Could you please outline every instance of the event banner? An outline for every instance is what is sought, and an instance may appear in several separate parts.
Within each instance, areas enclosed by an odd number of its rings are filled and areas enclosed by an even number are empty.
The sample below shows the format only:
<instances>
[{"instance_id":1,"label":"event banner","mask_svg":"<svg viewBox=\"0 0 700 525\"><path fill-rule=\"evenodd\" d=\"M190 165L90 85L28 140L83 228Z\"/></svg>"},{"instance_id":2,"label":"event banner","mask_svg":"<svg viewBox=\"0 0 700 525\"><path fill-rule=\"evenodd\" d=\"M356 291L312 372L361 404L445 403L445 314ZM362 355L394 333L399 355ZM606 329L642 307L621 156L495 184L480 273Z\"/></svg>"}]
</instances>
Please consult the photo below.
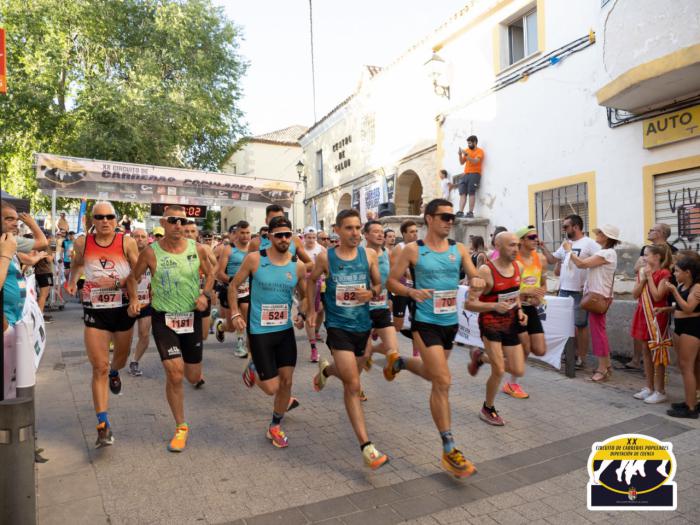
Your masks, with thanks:
<instances>
[{"instance_id":1,"label":"event banner","mask_svg":"<svg viewBox=\"0 0 700 525\"><path fill-rule=\"evenodd\" d=\"M46 344L46 336L43 313L39 307L35 277L33 274L26 278L26 298L23 311L22 319L18 325L21 323L27 329L27 346L22 350L27 350L32 356L31 362L35 370L38 369ZM17 386L25 386L21 384Z\"/></svg>"},{"instance_id":2,"label":"event banner","mask_svg":"<svg viewBox=\"0 0 700 525\"><path fill-rule=\"evenodd\" d=\"M273 203L288 208L292 205L297 188L297 183L254 177L248 177L184 169L68 157L42 153L35 153L36 176L39 188L49 195L54 189L60 197L68 197L144 203L163 202L187 205L209 205L247 207L263 207Z\"/></svg>"}]
</instances>

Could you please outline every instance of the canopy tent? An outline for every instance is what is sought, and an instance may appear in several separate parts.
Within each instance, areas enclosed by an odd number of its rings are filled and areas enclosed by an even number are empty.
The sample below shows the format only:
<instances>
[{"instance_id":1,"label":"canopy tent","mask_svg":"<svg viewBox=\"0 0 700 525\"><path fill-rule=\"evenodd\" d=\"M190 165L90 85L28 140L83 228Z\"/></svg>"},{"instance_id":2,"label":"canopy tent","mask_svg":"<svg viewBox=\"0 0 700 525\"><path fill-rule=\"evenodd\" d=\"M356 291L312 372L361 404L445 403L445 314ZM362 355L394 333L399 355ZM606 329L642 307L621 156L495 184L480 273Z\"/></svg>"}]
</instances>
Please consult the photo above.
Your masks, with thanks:
<instances>
[{"instance_id":1,"label":"canopy tent","mask_svg":"<svg viewBox=\"0 0 700 525\"><path fill-rule=\"evenodd\" d=\"M147 203L164 203L185 205L263 207L274 203L286 208L291 207L299 183L254 177L247 177L193 170L69 157L35 152L35 166L38 185L43 192L65 197Z\"/></svg>"},{"instance_id":2,"label":"canopy tent","mask_svg":"<svg viewBox=\"0 0 700 525\"><path fill-rule=\"evenodd\" d=\"M8 202L14 205L18 212L30 213L30 202L28 199L24 199L13 196L2 190L0 190L0 199L4 202Z\"/></svg>"}]
</instances>

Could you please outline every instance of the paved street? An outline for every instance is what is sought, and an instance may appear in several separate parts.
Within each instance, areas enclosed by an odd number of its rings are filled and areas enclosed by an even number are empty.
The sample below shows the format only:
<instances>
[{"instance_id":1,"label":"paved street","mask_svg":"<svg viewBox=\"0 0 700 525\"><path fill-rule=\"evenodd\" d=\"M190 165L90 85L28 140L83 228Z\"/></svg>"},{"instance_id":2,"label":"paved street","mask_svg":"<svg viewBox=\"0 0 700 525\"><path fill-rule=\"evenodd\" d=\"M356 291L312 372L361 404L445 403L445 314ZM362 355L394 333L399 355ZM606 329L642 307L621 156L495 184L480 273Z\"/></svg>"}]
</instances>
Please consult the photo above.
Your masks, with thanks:
<instances>
[{"instance_id":1,"label":"paved street","mask_svg":"<svg viewBox=\"0 0 700 525\"><path fill-rule=\"evenodd\" d=\"M385 381L378 366L362 378L369 400L364 406L371 439L392 458L390 464L373 473L366 468L344 411L341 384L333 378L321 394L314 393L310 383L317 366L308 362L308 346L299 335L300 357L293 391L302 404L283 421L291 443L286 451L273 448L264 435L271 413L271 400L258 389L247 390L239 377L246 361L233 357L230 344L220 344L211 336L205 345L204 367L207 384L200 392L186 387L186 414L192 429L186 452L174 455L165 449L175 427L164 394L163 372L153 344L142 361L144 376L136 379L123 372L123 396L111 396L110 417L116 437L115 446L94 451L95 421L90 389L91 370L83 351L81 314L75 303L62 312L53 312L55 322L48 326L49 344L37 378L38 444L49 461L38 466L38 502L40 523L178 523L297 524L319 522L369 525L405 521L424 524L469 523L489 524L548 523L697 523L700 512L700 421L665 418L666 405L648 406L630 397L642 381L617 370L610 384L600 386L537 366L529 366L524 384L532 398L518 401L499 394L496 405L508 424L502 428L489 427L478 419L488 368L472 379L466 372L467 352L459 347L451 358L453 431L459 445L480 471L464 483L450 478L439 469L440 442L428 409L428 384L404 371L392 385ZM620 513L590 512L586 509L586 461L592 442L632 430L672 440L678 463L678 512ZM400 336L403 354L410 354L409 342Z\"/></svg>"}]
</instances>

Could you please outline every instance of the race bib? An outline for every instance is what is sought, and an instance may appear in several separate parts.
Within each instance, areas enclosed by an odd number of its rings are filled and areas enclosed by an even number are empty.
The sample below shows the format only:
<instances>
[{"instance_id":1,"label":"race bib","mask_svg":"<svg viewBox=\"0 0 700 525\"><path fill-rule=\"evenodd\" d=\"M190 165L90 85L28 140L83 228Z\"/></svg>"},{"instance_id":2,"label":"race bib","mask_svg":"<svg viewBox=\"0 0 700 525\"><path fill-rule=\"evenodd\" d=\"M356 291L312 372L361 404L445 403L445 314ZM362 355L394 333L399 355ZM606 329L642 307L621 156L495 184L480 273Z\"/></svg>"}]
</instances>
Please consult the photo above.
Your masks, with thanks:
<instances>
[{"instance_id":1,"label":"race bib","mask_svg":"<svg viewBox=\"0 0 700 525\"><path fill-rule=\"evenodd\" d=\"M434 314L440 314L457 313L457 290L443 290L439 291L437 290L433 292L433 306Z\"/></svg>"},{"instance_id":2,"label":"race bib","mask_svg":"<svg viewBox=\"0 0 700 525\"><path fill-rule=\"evenodd\" d=\"M141 290L137 292L138 301L141 306L147 306L149 305L151 300L150 296L150 292L149 289L144 289L146 290Z\"/></svg>"},{"instance_id":3,"label":"race bib","mask_svg":"<svg viewBox=\"0 0 700 525\"><path fill-rule=\"evenodd\" d=\"M382 289L381 293L377 299L375 300L370 300L369 304L371 308L372 307L383 307L387 306L387 291L386 289Z\"/></svg>"},{"instance_id":4,"label":"race bib","mask_svg":"<svg viewBox=\"0 0 700 525\"><path fill-rule=\"evenodd\" d=\"M261 326L281 326L287 324L289 319L288 304L261 304Z\"/></svg>"},{"instance_id":5,"label":"race bib","mask_svg":"<svg viewBox=\"0 0 700 525\"><path fill-rule=\"evenodd\" d=\"M365 290L365 284L354 284L350 285L338 284L336 287L336 305L340 307L354 307L361 304L356 297L358 291Z\"/></svg>"},{"instance_id":6,"label":"race bib","mask_svg":"<svg viewBox=\"0 0 700 525\"><path fill-rule=\"evenodd\" d=\"M166 326L178 334L194 333L194 312L190 312L186 313L176 314L165 313L165 322Z\"/></svg>"},{"instance_id":7,"label":"race bib","mask_svg":"<svg viewBox=\"0 0 700 525\"><path fill-rule=\"evenodd\" d=\"M248 296L250 292L250 284L248 280L245 281L245 282L240 285L237 289L237 296L239 299Z\"/></svg>"},{"instance_id":8,"label":"race bib","mask_svg":"<svg viewBox=\"0 0 700 525\"><path fill-rule=\"evenodd\" d=\"M92 308L97 309L119 308L123 305L122 300L122 291L117 289L93 288L90 292L90 302Z\"/></svg>"},{"instance_id":9,"label":"race bib","mask_svg":"<svg viewBox=\"0 0 700 525\"><path fill-rule=\"evenodd\" d=\"M517 301L520 293L518 289L518 291L503 293L498 294L498 303L504 303L511 309L517 307Z\"/></svg>"}]
</instances>

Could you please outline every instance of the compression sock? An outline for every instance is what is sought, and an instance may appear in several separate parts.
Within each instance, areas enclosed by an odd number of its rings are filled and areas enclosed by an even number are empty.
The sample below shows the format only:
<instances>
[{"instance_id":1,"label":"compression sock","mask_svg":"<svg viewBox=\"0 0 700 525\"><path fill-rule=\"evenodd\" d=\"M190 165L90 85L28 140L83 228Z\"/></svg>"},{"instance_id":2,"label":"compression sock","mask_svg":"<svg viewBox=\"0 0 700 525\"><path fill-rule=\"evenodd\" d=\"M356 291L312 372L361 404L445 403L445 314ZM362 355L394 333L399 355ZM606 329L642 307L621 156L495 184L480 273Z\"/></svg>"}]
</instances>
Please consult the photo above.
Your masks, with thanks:
<instances>
[{"instance_id":1,"label":"compression sock","mask_svg":"<svg viewBox=\"0 0 700 525\"><path fill-rule=\"evenodd\" d=\"M110 425L108 417L108 412L104 411L102 412L97 413L98 424L105 423L107 427L110 427Z\"/></svg>"},{"instance_id":2,"label":"compression sock","mask_svg":"<svg viewBox=\"0 0 700 525\"><path fill-rule=\"evenodd\" d=\"M444 452L447 454L451 453L455 448L453 435L450 430L440 432L441 440L442 438L443 448Z\"/></svg>"},{"instance_id":3,"label":"compression sock","mask_svg":"<svg viewBox=\"0 0 700 525\"><path fill-rule=\"evenodd\" d=\"M274 411L273 410L272 419L270 426L275 426L280 425L282 420L284 416L284 414L279 414Z\"/></svg>"}]
</instances>

